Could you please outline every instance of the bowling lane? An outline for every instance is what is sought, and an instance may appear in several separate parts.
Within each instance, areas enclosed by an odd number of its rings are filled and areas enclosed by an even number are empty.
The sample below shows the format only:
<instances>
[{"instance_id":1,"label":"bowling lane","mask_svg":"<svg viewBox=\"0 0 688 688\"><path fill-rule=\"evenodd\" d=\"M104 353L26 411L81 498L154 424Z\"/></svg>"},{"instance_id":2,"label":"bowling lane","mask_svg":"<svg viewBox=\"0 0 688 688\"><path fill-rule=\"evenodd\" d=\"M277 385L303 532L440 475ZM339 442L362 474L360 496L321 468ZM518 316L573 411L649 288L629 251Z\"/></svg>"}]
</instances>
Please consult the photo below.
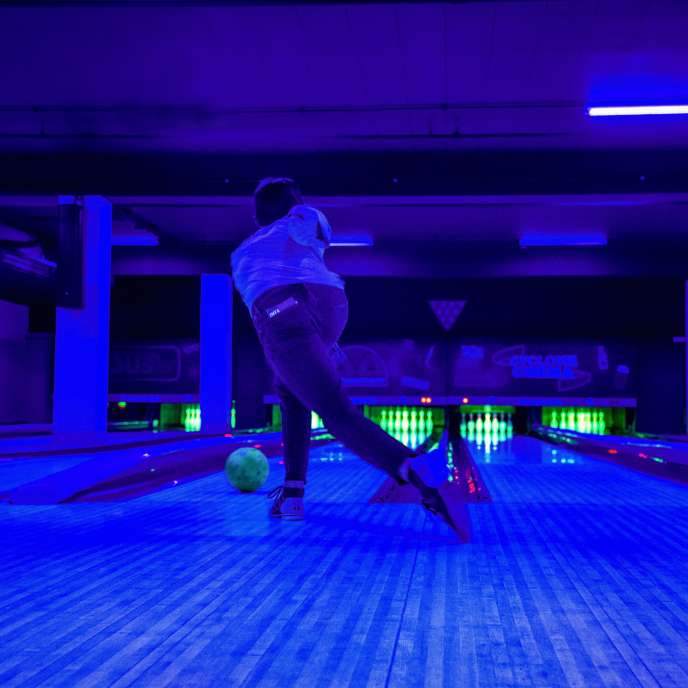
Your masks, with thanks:
<instances>
[{"instance_id":1,"label":"bowling lane","mask_svg":"<svg viewBox=\"0 0 688 688\"><path fill-rule=\"evenodd\" d=\"M137 445L121 448L117 444L93 447L92 451L56 454L52 448L48 454L24 456L13 454L2 456L4 445L0 444L0 499L17 504L24 503L56 503L70 499L75 495L100 483L107 483L119 479L137 483L142 492L169 487L184 479L192 479L210 471L193 464L200 463L186 457L204 455L213 450L219 457L216 462L221 469L222 456L231 449L234 439L221 437L201 438L182 434L174 441L170 440L162 442L156 437L150 444L144 443L145 437L139 437ZM165 475L169 480L165 482L161 476Z\"/></svg>"},{"instance_id":2,"label":"bowling lane","mask_svg":"<svg viewBox=\"0 0 688 688\"><path fill-rule=\"evenodd\" d=\"M95 458L92 454L79 454L75 455L66 455L17 458L0 458L0 494L6 493L23 484L76 467Z\"/></svg>"},{"instance_id":3,"label":"bowling lane","mask_svg":"<svg viewBox=\"0 0 688 688\"><path fill-rule=\"evenodd\" d=\"M572 533L583 532L583 524L606 542L605 529L610 538L619 536L623 540L624 534L656 525L657 547L682 543L681 538L688 533L688 528L678 523L665 531L664 527L676 510L685 509L688 505L688 490L681 486L588 456L581 450L573 450L564 445L553 445L532 437L516 436L510 441L489 449L472 443L469 447L495 502L528 508L560 504L564 511L570 506L581 506L576 526ZM619 518L623 519L625 514L629 519L619 532ZM649 523L642 524L644 519L650 519ZM648 541L645 533L643 542Z\"/></svg>"},{"instance_id":4,"label":"bowling lane","mask_svg":"<svg viewBox=\"0 0 688 688\"><path fill-rule=\"evenodd\" d=\"M471 544L459 550L429 542L420 546L400 631L400 653L391 673L393 685L421 685L431 667L435 684L503 686L688 686L688 609L688 490L684 487L547 444L534 438L517 436L490 448L469 445L493 501L470 506L474 535ZM425 533L437 538L442 526L428 520Z\"/></svg>"},{"instance_id":5,"label":"bowling lane","mask_svg":"<svg viewBox=\"0 0 688 688\"><path fill-rule=\"evenodd\" d=\"M380 474L335 445L312 450L307 523L284 523L268 520L266 493L281 482L282 474L274 465L267 483L258 493L243 495L229 489L222 472L127 502L41 506L0 506L0 545L5 553L0 564L0 606L7 615L0 632L0 681L3 686L222 686L327 685L335 674L343 685L384 685L392 655L405 593L424 516L420 509L374 509L366 501L380 481Z\"/></svg>"},{"instance_id":6,"label":"bowling lane","mask_svg":"<svg viewBox=\"0 0 688 688\"><path fill-rule=\"evenodd\" d=\"M113 501L129 499L162 489L167 489L223 469L227 455L235 449L248 446L260 448L270 458L281 454L281 434L265 432L240 435L214 436L182 435L162 441L157 438L147 445L140 436L137 445L124 448L119 445L94 447L92 451L57 454L52 449L48 455L3 456L0 443L0 501L16 504L54 504L75 501ZM331 441L327 433L315 430L311 439L314 446Z\"/></svg>"},{"instance_id":7,"label":"bowling lane","mask_svg":"<svg viewBox=\"0 0 688 688\"><path fill-rule=\"evenodd\" d=\"M230 490L221 472L126 502L29 506L0 505L0 606L8 620L0 631L0 683L9 686L159 685L164 686L387 685L393 688L431 686L519 686L682 687L688 684L688 614L682 601L688 597L688 490L528 438L517 437L490 451L472 449L494 501L470 506L474 529L472 543L461 546L443 525L413 504L368 504L384 477L335 443L312 449L304 524L268 521L266 493L282 481L278 463L259 493L243 495Z\"/></svg>"}]
</instances>

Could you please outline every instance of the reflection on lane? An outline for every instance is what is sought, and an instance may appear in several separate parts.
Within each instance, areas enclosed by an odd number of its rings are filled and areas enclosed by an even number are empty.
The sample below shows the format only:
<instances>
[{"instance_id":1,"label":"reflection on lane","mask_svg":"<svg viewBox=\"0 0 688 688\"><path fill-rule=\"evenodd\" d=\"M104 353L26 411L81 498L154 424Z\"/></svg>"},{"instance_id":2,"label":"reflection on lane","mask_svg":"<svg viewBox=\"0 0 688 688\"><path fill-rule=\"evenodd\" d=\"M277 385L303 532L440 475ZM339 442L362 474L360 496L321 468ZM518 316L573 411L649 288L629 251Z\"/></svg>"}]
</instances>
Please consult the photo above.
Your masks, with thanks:
<instances>
[{"instance_id":1,"label":"reflection on lane","mask_svg":"<svg viewBox=\"0 0 688 688\"><path fill-rule=\"evenodd\" d=\"M580 464L586 461L580 455L566 448L552 446L538 439L522 436L516 436L511 439L500 443L496 446L489 446L483 443L469 442L468 446L475 461L479 464L500 464L504 465L523 464L534 464L560 466L569 466L573 464Z\"/></svg>"},{"instance_id":2,"label":"reflection on lane","mask_svg":"<svg viewBox=\"0 0 688 688\"><path fill-rule=\"evenodd\" d=\"M0 492L8 491L25 483L45 477L74 467L93 460L96 456L87 454L78 454L27 458L25 459L0 460Z\"/></svg>"}]
</instances>

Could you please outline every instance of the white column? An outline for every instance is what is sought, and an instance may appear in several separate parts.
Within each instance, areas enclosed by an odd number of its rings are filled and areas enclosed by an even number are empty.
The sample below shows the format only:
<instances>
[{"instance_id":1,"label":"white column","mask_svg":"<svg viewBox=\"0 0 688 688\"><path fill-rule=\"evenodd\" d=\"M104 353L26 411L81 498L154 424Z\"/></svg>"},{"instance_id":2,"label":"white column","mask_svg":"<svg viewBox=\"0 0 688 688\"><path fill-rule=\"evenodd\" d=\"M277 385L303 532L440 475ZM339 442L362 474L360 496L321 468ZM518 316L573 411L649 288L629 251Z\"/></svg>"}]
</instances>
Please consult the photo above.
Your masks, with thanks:
<instances>
[{"instance_id":1,"label":"white column","mask_svg":"<svg viewBox=\"0 0 688 688\"><path fill-rule=\"evenodd\" d=\"M110 305L112 205L106 200L97 196L85 196L83 200L83 307L78 309L57 307L56 319L55 364L53 410L53 424L55 433L104 433L107 429L108 376L109 372L109 327ZM60 204L73 203L74 197L60 197Z\"/></svg>"},{"instance_id":2,"label":"white column","mask_svg":"<svg viewBox=\"0 0 688 688\"><path fill-rule=\"evenodd\" d=\"M232 381L232 313L233 295L231 278L225 274L202 274L201 279L201 321L200 344L200 386L201 420L203 432L224 433L231 430Z\"/></svg>"}]
</instances>

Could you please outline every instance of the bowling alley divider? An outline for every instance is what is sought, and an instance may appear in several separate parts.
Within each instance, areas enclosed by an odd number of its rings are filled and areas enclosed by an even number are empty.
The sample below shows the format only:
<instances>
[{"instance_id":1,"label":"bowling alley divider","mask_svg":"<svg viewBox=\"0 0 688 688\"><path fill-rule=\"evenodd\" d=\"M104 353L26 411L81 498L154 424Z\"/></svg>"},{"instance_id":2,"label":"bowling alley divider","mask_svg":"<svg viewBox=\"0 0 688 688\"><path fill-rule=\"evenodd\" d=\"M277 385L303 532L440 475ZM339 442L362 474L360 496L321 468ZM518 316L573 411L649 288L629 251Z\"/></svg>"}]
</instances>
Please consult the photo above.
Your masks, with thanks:
<instances>
[{"instance_id":1,"label":"bowling alley divider","mask_svg":"<svg viewBox=\"0 0 688 688\"><path fill-rule=\"evenodd\" d=\"M445 493L455 500L455 506L459 506L458 513L462 513L462 520L459 536L463 542L469 542L471 538L471 522L467 504L491 503L491 497L478 468L473 459L466 440L458 434L455 424L450 418L449 423L436 426L430 435L416 450L422 453L438 449L444 453L448 476L448 481ZM417 489L411 485L400 485L391 478L387 479L369 501L370 504L414 503L420 504L421 496Z\"/></svg>"},{"instance_id":2,"label":"bowling alley divider","mask_svg":"<svg viewBox=\"0 0 688 688\"><path fill-rule=\"evenodd\" d=\"M449 482L457 500L467 503L488 503L492 501L491 497L478 468L473 459L466 440L462 437L448 435L448 431L441 427L434 431L432 436L418 449L422 452L431 450L441 445L446 436L446 462ZM388 478L368 502L372 504L407 503L420 503L420 498L418 492L412 485L399 485L395 480Z\"/></svg>"},{"instance_id":3,"label":"bowling alley divider","mask_svg":"<svg viewBox=\"0 0 688 688\"><path fill-rule=\"evenodd\" d=\"M628 436L600 436L542 426L536 426L531 430L531 434L553 444L564 445L570 449L584 453L586 457L590 457L682 484L688 484L688 442L669 441L656 437Z\"/></svg>"},{"instance_id":4,"label":"bowling alley divider","mask_svg":"<svg viewBox=\"0 0 688 688\"><path fill-rule=\"evenodd\" d=\"M87 457L79 464L18 486L8 492L0 494L0 501L12 504L58 504L84 502L123 501L192 481L223 470L227 456L236 449L243 447L257 447L269 458L282 456L281 432L249 435L185 438L174 445L140 446L134 449L122 450L118 448L107 455L101 454L95 458ZM332 441L332 437L324 430L312 432L313 447Z\"/></svg>"}]
</instances>

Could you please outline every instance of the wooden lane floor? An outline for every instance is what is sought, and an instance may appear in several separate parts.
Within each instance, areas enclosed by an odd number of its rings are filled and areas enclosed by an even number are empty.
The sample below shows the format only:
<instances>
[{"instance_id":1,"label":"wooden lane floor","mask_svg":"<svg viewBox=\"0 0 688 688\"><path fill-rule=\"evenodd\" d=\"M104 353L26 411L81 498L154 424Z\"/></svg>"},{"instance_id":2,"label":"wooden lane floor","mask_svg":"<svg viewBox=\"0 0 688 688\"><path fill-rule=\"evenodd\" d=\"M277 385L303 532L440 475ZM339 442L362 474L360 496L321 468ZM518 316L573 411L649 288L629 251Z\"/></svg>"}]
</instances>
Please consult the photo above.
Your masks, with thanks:
<instances>
[{"instance_id":1,"label":"wooden lane floor","mask_svg":"<svg viewBox=\"0 0 688 688\"><path fill-rule=\"evenodd\" d=\"M682 487L558 450L556 465L549 449L537 441L517 438L497 456L477 458L494 503L471 506L475 534L470 545L459 545L446 528L413 504L368 505L368 500L384 477L343 451L324 446L313 451L305 524L267 521L265 493L279 482L275 470L259 495L232 494L221 473L129 502L51 506L1 506L0 511L0 684L4 686L481 686L688 686L688 563L688 492Z\"/></svg>"}]
</instances>

